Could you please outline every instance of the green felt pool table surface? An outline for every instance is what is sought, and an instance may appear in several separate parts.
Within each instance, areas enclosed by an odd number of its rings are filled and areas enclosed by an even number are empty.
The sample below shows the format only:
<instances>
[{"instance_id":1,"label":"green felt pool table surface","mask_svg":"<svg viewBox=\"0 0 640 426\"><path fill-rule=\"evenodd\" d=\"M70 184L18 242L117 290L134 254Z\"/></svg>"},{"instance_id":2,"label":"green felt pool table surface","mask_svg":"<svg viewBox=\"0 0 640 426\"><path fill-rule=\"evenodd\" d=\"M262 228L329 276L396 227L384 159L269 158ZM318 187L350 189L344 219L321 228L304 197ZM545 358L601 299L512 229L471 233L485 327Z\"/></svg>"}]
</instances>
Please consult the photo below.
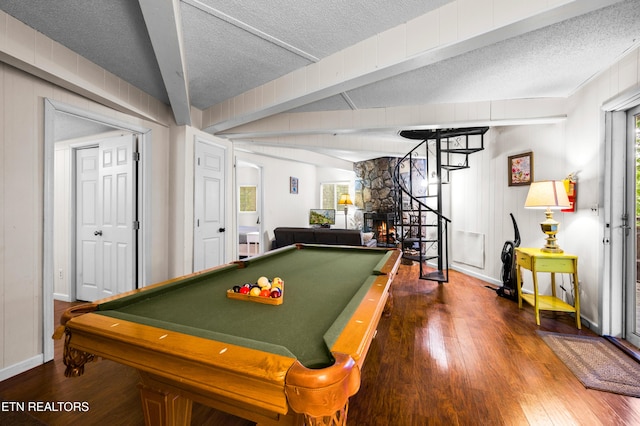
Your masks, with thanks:
<instances>
[{"instance_id":1,"label":"green felt pool table surface","mask_svg":"<svg viewBox=\"0 0 640 426\"><path fill-rule=\"evenodd\" d=\"M360 371L389 295L390 287L400 262L400 250L337 246L297 244L272 251L263 255L170 280L96 302L69 308L63 315L56 336L65 338L63 359L66 366L65 376L83 375L85 364L99 356L136 368L142 381L139 386L146 424L190 425L191 403L195 401L265 425L345 424L349 397L359 391ZM279 276L284 282L281 305L264 304L227 297L227 291L237 285L256 282L261 275L272 279Z\"/></svg>"},{"instance_id":2,"label":"green felt pool table surface","mask_svg":"<svg viewBox=\"0 0 640 426\"><path fill-rule=\"evenodd\" d=\"M154 290L137 294L99 305L99 313L121 319L267 351L297 358L306 367L328 366L333 361L329 349L379 272L379 268L392 253L388 251L353 249L341 247L290 246L284 250L175 282ZM256 282L260 276L279 277L284 280L283 304L275 306L226 298L226 291L236 285Z\"/></svg>"}]
</instances>

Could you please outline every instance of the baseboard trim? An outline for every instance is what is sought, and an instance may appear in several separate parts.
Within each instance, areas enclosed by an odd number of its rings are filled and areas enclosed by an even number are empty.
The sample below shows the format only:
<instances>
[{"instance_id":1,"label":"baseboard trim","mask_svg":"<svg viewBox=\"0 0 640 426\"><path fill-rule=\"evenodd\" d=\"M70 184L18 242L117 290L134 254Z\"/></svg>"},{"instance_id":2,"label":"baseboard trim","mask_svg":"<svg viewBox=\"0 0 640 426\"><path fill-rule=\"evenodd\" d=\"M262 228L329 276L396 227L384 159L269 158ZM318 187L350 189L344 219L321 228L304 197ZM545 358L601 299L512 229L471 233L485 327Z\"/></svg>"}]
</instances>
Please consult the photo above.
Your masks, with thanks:
<instances>
[{"instance_id":1,"label":"baseboard trim","mask_svg":"<svg viewBox=\"0 0 640 426\"><path fill-rule=\"evenodd\" d=\"M43 354L40 354L0 370L0 381L3 381L7 379L29 370L33 368L43 364L44 356Z\"/></svg>"},{"instance_id":2,"label":"baseboard trim","mask_svg":"<svg viewBox=\"0 0 640 426\"><path fill-rule=\"evenodd\" d=\"M455 264L451 264L450 269L457 271L481 280L494 285L501 287L503 283L499 280L494 279L485 275L483 275L471 270L460 266Z\"/></svg>"}]
</instances>

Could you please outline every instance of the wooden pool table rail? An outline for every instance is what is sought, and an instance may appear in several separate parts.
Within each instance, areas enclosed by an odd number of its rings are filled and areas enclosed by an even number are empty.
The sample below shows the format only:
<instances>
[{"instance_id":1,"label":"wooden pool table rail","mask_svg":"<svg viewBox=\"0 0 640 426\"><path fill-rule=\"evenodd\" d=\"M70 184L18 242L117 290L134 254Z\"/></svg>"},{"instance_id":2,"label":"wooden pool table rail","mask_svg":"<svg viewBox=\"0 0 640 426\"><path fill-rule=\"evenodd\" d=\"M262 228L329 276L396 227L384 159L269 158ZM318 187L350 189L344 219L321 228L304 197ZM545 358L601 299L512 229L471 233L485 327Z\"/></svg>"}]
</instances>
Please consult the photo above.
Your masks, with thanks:
<instances>
[{"instance_id":1,"label":"wooden pool table rail","mask_svg":"<svg viewBox=\"0 0 640 426\"><path fill-rule=\"evenodd\" d=\"M400 262L400 251L395 251L389 259L386 274L378 276L331 349L335 364L325 369L307 369L294 358L171 331L93 313L102 301L73 307L66 311L60 320L62 324L56 335L65 334L65 351L74 354L64 359L67 369L75 375L82 374L84 363L100 357L133 367L139 371L141 379L140 389L146 421L150 424L189 424L192 400L265 425L297 425L303 423L317 425L334 425L345 424L349 397L358 391L360 384L360 371L387 299L390 287ZM173 279L153 286L168 284Z\"/></svg>"}]
</instances>

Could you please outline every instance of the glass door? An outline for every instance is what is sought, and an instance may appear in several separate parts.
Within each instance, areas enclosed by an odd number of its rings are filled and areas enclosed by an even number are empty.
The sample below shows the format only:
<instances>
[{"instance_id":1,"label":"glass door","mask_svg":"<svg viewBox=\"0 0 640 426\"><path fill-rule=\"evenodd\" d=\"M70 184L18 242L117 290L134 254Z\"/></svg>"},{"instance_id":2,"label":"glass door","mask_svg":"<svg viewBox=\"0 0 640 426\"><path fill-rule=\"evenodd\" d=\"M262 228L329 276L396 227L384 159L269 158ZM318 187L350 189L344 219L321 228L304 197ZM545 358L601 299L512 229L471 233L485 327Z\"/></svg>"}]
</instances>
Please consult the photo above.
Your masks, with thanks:
<instances>
[{"instance_id":1,"label":"glass door","mask_svg":"<svg viewBox=\"0 0 640 426\"><path fill-rule=\"evenodd\" d=\"M640 232L640 106L627 112L628 134L629 145L633 145L634 160L633 171L634 182L626 187L634 189L633 198L635 206L635 210L627 209L633 211L634 219L629 220L629 228L630 233L627 246L630 251L626 257L628 263L627 272L627 283L625 293L625 339L636 347L640 347Z\"/></svg>"}]
</instances>

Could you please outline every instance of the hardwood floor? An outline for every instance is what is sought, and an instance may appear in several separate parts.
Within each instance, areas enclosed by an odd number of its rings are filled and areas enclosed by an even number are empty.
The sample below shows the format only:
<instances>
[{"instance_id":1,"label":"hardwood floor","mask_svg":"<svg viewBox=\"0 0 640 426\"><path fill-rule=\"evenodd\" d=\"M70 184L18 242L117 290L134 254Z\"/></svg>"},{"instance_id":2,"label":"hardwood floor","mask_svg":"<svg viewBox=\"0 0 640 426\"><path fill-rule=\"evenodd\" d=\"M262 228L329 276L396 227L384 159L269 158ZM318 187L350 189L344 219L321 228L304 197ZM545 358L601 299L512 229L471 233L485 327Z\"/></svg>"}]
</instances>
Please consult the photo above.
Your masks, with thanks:
<instances>
[{"instance_id":1,"label":"hardwood floor","mask_svg":"<svg viewBox=\"0 0 640 426\"><path fill-rule=\"evenodd\" d=\"M361 389L350 401L348 424L355 426L490 425L640 425L640 399L586 389L538 336L536 330L593 335L589 330L576 331L573 318L565 314L543 313L540 327L536 326L531 306L519 310L516 302L499 297L481 281L452 271L449 284L440 284L419 280L417 268L403 265L394 284L394 307L390 317L383 317L364 366ZM61 358L61 342L57 340L54 361L0 383L0 399L11 401L88 401L89 411L82 413L50 412L30 412L35 417L53 426L73 424L92 425L144 425L137 387L137 374L133 369L105 360L87 365L84 377L70 379L64 378ZM253 424L195 404L192 424L236 426ZM59 302L55 308L62 309L65 304Z\"/></svg>"}]
</instances>

